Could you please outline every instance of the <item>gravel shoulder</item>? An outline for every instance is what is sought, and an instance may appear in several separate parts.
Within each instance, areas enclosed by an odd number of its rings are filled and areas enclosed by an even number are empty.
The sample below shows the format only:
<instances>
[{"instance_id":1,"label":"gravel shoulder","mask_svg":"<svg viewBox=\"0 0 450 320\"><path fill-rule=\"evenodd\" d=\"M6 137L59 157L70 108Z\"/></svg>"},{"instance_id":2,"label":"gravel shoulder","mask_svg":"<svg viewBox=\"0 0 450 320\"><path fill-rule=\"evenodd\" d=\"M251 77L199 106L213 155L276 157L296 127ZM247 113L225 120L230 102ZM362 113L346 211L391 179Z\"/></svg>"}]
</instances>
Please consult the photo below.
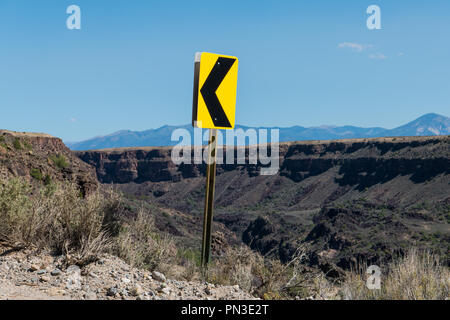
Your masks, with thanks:
<instances>
[{"instance_id":1,"label":"gravel shoulder","mask_svg":"<svg viewBox=\"0 0 450 320\"><path fill-rule=\"evenodd\" d=\"M168 279L162 273L133 268L117 257L110 255L103 255L100 260L81 269L77 266L64 266L62 257L56 257L46 254L37 254L30 251L20 251L0 256L0 300L252 300L257 299L236 286L219 286L204 282L191 282ZM0 246L0 252L4 251Z\"/></svg>"}]
</instances>

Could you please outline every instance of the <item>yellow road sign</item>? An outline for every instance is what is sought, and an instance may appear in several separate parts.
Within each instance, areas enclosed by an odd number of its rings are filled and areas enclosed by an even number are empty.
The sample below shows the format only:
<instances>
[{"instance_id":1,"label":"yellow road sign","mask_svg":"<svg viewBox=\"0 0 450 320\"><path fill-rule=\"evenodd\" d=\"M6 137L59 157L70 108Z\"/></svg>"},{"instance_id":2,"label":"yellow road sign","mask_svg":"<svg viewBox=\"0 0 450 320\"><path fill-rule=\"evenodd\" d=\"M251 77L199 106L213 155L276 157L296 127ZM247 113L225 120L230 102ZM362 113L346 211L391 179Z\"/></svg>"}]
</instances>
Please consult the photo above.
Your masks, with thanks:
<instances>
[{"instance_id":1,"label":"yellow road sign","mask_svg":"<svg viewBox=\"0 0 450 320\"><path fill-rule=\"evenodd\" d=\"M216 129L233 129L235 125L235 114L237 85L238 65L238 59L235 57L224 55L202 52L196 54L195 59L194 91L193 112L192 123L194 127Z\"/></svg>"}]
</instances>

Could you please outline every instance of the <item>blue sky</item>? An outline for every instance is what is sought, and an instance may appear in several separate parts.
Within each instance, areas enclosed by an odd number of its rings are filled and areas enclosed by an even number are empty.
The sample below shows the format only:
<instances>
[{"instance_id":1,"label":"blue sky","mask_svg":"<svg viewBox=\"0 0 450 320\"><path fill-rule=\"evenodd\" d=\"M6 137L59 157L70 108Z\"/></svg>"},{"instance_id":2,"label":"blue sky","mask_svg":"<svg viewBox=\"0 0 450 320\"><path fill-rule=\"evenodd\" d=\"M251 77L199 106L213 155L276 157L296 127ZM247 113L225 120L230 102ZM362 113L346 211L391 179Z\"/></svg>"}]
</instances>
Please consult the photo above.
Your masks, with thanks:
<instances>
[{"instance_id":1,"label":"blue sky","mask_svg":"<svg viewBox=\"0 0 450 320\"><path fill-rule=\"evenodd\" d=\"M322 124L395 127L428 112L434 112L449 116L450 104L450 0L428 2L411 0L381 1L263 1L240 0L206 1L42 0L0 0L0 105L2 109L0 128L21 131L46 132L69 141L77 141L123 129L142 130L166 125L190 124L192 103L193 61L196 50L234 55L240 58L236 123L254 126L317 126ZM81 7L82 30L66 29L66 8L73 3ZM372 4L380 5L382 30L368 30L366 8Z\"/></svg>"}]
</instances>

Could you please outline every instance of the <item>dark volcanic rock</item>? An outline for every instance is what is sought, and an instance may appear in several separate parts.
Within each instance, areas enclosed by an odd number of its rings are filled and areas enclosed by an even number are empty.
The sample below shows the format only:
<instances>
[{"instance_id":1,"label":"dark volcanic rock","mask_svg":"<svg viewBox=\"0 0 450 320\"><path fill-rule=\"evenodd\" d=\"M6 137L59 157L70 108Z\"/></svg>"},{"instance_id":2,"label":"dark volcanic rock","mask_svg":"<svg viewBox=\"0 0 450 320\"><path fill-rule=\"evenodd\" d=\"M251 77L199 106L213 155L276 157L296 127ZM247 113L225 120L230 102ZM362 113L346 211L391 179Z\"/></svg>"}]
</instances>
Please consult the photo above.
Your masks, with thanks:
<instances>
[{"instance_id":1,"label":"dark volcanic rock","mask_svg":"<svg viewBox=\"0 0 450 320\"><path fill-rule=\"evenodd\" d=\"M297 182L322 174L333 168L338 168L340 177L336 177L335 182L342 186L352 186L361 190L379 183L383 183L393 179L398 176L408 175L413 182L420 183L442 174L448 175L450 171L450 137L446 136L439 137L389 138L348 140L324 142L304 142L280 144L280 167L279 174ZM82 160L96 167L98 179L103 183L155 182L166 181L178 181L205 175L206 169L204 164L183 163L176 166L171 159L171 148L167 147L134 149L132 148L75 152ZM219 175L226 172L245 169L249 177L255 177L259 175L261 164L254 165L247 162L243 165L231 164L218 164L217 171ZM248 160L248 149L245 154Z\"/></svg>"},{"instance_id":2,"label":"dark volcanic rock","mask_svg":"<svg viewBox=\"0 0 450 320\"><path fill-rule=\"evenodd\" d=\"M279 241L273 237L276 230L276 228L271 224L267 218L259 217L254 221L252 222L244 232L242 238L243 242L248 245L253 249L259 252L264 255L268 253L278 246Z\"/></svg>"}]
</instances>

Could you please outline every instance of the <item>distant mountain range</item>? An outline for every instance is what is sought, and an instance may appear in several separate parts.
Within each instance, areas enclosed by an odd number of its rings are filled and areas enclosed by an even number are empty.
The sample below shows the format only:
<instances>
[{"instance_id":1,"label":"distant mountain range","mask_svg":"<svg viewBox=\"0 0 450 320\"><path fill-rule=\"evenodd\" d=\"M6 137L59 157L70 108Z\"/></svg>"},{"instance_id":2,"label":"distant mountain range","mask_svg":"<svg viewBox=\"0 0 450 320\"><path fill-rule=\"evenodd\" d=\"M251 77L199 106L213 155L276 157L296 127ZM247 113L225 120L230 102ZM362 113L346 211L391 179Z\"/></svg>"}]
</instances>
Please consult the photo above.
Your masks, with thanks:
<instances>
[{"instance_id":1,"label":"distant mountain range","mask_svg":"<svg viewBox=\"0 0 450 320\"><path fill-rule=\"evenodd\" d=\"M353 126L331 126L309 127L294 126L285 128L275 127L249 127L240 125L236 125L236 129L241 129L246 130L251 128L258 129L280 129L279 134L280 142L308 140L324 140L345 139L402 136L417 136L450 135L450 118L445 116L433 113L428 113L402 126L392 129L386 129L379 127L365 128ZM79 142L66 142L66 145L73 150L88 150L112 148L129 147L162 146L171 146L176 145L179 141L171 141L172 132L176 129L181 128L187 129L193 138L193 129L191 125L175 126L170 126L166 125L160 128L141 131L122 130L109 135L97 137ZM268 134L270 141L270 131Z\"/></svg>"}]
</instances>

